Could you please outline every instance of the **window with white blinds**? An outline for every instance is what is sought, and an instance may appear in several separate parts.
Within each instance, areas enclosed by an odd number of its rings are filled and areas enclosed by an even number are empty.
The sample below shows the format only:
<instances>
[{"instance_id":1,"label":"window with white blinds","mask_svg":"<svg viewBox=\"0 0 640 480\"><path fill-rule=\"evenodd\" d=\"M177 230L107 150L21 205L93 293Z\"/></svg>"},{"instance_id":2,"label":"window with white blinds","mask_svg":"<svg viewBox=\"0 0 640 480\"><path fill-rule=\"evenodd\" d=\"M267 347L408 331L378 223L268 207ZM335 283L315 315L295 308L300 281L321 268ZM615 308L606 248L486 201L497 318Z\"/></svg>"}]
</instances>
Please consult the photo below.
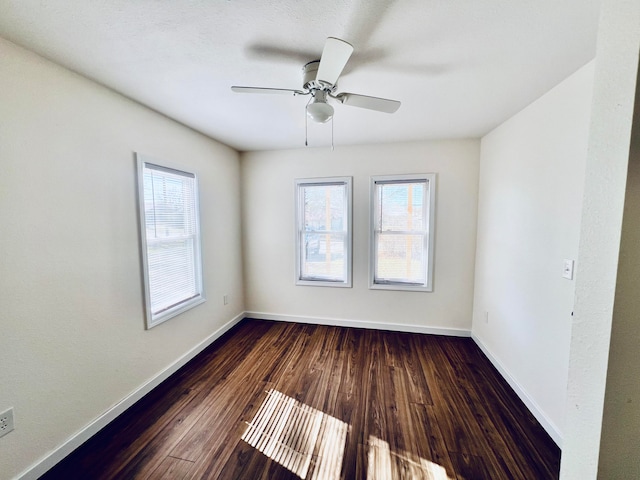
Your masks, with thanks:
<instances>
[{"instance_id":1,"label":"window with white blinds","mask_svg":"<svg viewBox=\"0 0 640 480\"><path fill-rule=\"evenodd\" d=\"M139 203L146 303L146 320L148 329L204 301L204 295L202 282L197 181L195 174L158 165L155 161L138 154Z\"/></svg>"},{"instance_id":2,"label":"window with white blinds","mask_svg":"<svg viewBox=\"0 0 640 480\"><path fill-rule=\"evenodd\" d=\"M296 180L296 284L303 285L351 287L351 215L352 181L351 177L336 177L332 178L300 179Z\"/></svg>"},{"instance_id":3,"label":"window with white blinds","mask_svg":"<svg viewBox=\"0 0 640 480\"><path fill-rule=\"evenodd\" d=\"M423 175L405 175L372 177L371 190L371 268L370 287L382 289L431 291L433 274L434 206L435 198L435 174L425 174Z\"/></svg>"}]
</instances>

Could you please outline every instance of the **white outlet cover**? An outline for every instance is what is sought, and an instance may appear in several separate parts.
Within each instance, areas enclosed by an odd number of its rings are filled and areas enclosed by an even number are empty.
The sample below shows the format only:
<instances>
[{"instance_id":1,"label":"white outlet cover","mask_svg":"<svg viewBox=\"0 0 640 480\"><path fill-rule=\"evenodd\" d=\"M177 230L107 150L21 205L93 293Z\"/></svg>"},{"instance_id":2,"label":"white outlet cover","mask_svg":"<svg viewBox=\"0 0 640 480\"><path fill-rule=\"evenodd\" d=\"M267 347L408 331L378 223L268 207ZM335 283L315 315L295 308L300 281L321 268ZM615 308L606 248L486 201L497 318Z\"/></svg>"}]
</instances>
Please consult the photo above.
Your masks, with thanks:
<instances>
[{"instance_id":1,"label":"white outlet cover","mask_svg":"<svg viewBox=\"0 0 640 480\"><path fill-rule=\"evenodd\" d=\"M13 408L11 408L1 413L0 414L0 437L1 437L14 430L15 426L14 427Z\"/></svg>"},{"instance_id":2,"label":"white outlet cover","mask_svg":"<svg viewBox=\"0 0 640 480\"><path fill-rule=\"evenodd\" d=\"M574 261L569 259L564 259L563 264L563 268L562 277L571 280L573 279Z\"/></svg>"}]
</instances>

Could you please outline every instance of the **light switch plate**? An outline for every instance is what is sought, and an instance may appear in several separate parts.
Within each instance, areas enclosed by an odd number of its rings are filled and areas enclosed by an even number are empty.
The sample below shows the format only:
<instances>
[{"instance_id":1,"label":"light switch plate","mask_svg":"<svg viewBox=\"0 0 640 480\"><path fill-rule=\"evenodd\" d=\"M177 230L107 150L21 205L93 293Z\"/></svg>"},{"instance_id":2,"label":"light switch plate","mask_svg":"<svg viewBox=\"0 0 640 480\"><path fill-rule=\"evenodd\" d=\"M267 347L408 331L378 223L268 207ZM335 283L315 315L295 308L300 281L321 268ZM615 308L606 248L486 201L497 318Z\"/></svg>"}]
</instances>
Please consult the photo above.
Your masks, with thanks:
<instances>
[{"instance_id":1,"label":"light switch plate","mask_svg":"<svg viewBox=\"0 0 640 480\"><path fill-rule=\"evenodd\" d=\"M564 259L563 264L563 268L562 277L571 280L573 279L574 261L575 260Z\"/></svg>"}]
</instances>

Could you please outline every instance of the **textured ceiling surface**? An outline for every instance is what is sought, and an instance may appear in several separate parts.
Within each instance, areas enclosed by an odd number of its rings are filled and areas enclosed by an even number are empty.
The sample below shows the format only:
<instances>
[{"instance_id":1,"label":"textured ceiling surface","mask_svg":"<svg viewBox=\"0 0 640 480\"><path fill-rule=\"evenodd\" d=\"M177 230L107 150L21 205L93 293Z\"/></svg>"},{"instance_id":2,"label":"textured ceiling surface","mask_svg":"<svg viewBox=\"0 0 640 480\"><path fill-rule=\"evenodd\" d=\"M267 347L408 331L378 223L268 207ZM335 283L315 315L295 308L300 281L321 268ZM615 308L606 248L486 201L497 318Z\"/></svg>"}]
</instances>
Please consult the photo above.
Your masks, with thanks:
<instances>
[{"instance_id":1,"label":"textured ceiling surface","mask_svg":"<svg viewBox=\"0 0 640 480\"><path fill-rule=\"evenodd\" d=\"M305 139L305 107L308 97L238 94L230 91L232 85L301 89L301 68L306 62L320 58L326 37L333 36L349 41L356 48L338 83L338 90L399 100L403 104L394 115L336 104L333 128L336 145L482 136L595 57L599 0L358 0L285 0L281 1L235 0L48 0L0 0L0 36L100 83L241 151L303 147ZM308 124L309 146L328 146L331 142L332 124Z\"/></svg>"}]
</instances>

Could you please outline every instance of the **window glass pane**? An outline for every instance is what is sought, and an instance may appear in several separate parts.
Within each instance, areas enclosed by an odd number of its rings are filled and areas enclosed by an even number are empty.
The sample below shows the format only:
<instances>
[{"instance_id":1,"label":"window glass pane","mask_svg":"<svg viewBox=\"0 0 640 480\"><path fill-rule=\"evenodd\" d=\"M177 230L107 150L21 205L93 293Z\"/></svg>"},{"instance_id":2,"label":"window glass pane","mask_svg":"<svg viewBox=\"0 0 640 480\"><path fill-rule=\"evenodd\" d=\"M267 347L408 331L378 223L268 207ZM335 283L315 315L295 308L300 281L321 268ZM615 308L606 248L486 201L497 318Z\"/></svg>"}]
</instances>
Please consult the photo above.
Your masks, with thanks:
<instances>
[{"instance_id":1,"label":"window glass pane","mask_svg":"<svg viewBox=\"0 0 640 480\"><path fill-rule=\"evenodd\" d=\"M370 281L371 288L421 290L431 291L432 287L432 224L432 198L434 194L432 182L436 177L432 174L423 175L405 175L372 177L371 203L372 225L371 238L372 246L371 267L372 277Z\"/></svg>"},{"instance_id":2,"label":"window glass pane","mask_svg":"<svg viewBox=\"0 0 640 480\"><path fill-rule=\"evenodd\" d=\"M384 231L423 231L426 225L423 201L424 197L425 182L413 182L411 183L383 183L377 185L378 219L378 229Z\"/></svg>"},{"instance_id":3,"label":"window glass pane","mask_svg":"<svg viewBox=\"0 0 640 480\"><path fill-rule=\"evenodd\" d=\"M385 234L384 232L377 235L377 264L376 281L382 282L389 281L423 284L425 280L425 267L424 236L420 234Z\"/></svg>"},{"instance_id":4,"label":"window glass pane","mask_svg":"<svg viewBox=\"0 0 640 480\"><path fill-rule=\"evenodd\" d=\"M301 279L320 279L332 281L343 281L345 276L345 236L343 233L325 234L321 234L305 232L303 235L304 240L302 253L303 257Z\"/></svg>"},{"instance_id":5,"label":"window glass pane","mask_svg":"<svg viewBox=\"0 0 640 480\"><path fill-rule=\"evenodd\" d=\"M157 314L187 299L192 298L198 294L198 286L196 282L193 238L184 240L166 241L151 243L148 248L148 259L151 306L152 312Z\"/></svg>"},{"instance_id":6,"label":"window glass pane","mask_svg":"<svg viewBox=\"0 0 640 480\"><path fill-rule=\"evenodd\" d=\"M147 238L171 238L182 235L189 235L195 232L194 179L151 169L145 169L145 210Z\"/></svg>"},{"instance_id":7,"label":"window glass pane","mask_svg":"<svg viewBox=\"0 0 640 480\"><path fill-rule=\"evenodd\" d=\"M344 222L344 216L346 187L343 183L339 185L308 185L303 187L304 217L304 221L305 229L309 231L343 231L345 227Z\"/></svg>"},{"instance_id":8,"label":"window glass pane","mask_svg":"<svg viewBox=\"0 0 640 480\"><path fill-rule=\"evenodd\" d=\"M197 183L194 175L139 160L141 164L142 182L142 206L144 222L143 231L145 238L145 290L148 308L146 324L150 327L192 306L203 301L197 204Z\"/></svg>"},{"instance_id":9,"label":"window glass pane","mask_svg":"<svg viewBox=\"0 0 640 480\"><path fill-rule=\"evenodd\" d=\"M297 211L297 264L296 281L303 284L327 285L350 286L350 215L349 210L351 178L346 177L339 179L313 179L296 181L298 198Z\"/></svg>"}]
</instances>

